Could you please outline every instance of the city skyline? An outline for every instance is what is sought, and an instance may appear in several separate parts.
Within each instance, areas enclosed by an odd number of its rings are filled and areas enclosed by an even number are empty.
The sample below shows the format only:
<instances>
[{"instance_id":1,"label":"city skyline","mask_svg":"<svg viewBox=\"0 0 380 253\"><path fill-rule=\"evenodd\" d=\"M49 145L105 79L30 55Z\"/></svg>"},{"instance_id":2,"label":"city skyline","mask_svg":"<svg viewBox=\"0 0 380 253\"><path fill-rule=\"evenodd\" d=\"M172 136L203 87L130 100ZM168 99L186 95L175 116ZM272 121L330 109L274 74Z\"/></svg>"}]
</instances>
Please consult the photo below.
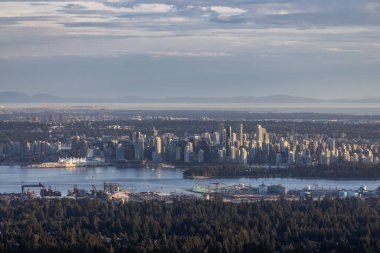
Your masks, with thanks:
<instances>
[{"instance_id":1,"label":"city skyline","mask_svg":"<svg viewBox=\"0 0 380 253\"><path fill-rule=\"evenodd\" d=\"M220 1L125 1L121 0L103 1L0 1L0 26L3 35L0 41L0 91L15 91L30 94L45 93L70 97L119 97L121 93L126 96L157 97L214 97L288 95L334 99L339 98L363 98L372 97L380 91L378 70L380 66L379 44L380 30L379 3L375 1L322 1L314 2L290 0L286 1L235 1L231 4Z\"/></svg>"}]
</instances>

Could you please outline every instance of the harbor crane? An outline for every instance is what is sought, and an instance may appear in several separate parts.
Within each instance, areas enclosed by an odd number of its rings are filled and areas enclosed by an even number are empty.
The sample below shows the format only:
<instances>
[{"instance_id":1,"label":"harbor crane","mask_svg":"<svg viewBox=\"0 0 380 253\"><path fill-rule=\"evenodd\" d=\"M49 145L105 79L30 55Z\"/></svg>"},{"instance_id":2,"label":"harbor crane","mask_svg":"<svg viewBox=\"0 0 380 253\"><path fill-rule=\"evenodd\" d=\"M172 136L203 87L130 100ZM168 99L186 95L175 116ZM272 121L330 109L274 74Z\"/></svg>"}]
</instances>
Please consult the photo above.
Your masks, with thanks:
<instances>
[{"instance_id":1,"label":"harbor crane","mask_svg":"<svg viewBox=\"0 0 380 253\"><path fill-rule=\"evenodd\" d=\"M22 189L22 194L26 193L25 192L25 188L44 188L44 185L42 183L34 184L25 184L23 182L21 187Z\"/></svg>"}]
</instances>

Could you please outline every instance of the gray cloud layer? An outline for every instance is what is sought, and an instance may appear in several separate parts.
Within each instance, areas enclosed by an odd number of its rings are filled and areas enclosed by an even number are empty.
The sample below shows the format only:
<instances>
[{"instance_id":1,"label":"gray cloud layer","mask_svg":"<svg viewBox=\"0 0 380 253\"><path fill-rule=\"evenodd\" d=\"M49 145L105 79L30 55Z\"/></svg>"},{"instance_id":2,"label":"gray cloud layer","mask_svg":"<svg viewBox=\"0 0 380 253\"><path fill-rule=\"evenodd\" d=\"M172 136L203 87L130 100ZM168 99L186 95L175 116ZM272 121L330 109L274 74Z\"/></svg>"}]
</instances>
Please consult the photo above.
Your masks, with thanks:
<instances>
[{"instance_id":1,"label":"gray cloud layer","mask_svg":"<svg viewBox=\"0 0 380 253\"><path fill-rule=\"evenodd\" d=\"M0 90L60 93L71 85L81 91L93 95L115 96L122 92L126 95L143 95L148 90L157 90L154 94L158 96L175 95L198 95L202 90L215 96L238 95L255 95L282 94L348 97L356 95L366 97L380 92L380 72L380 2L367 0L329 0L309 1L305 0L261 1L257 0L211 1L180 0L176 1L142 0L115 0L103 1L92 0L88 1L0 1ZM19 71L25 75L16 75Z\"/></svg>"}]
</instances>

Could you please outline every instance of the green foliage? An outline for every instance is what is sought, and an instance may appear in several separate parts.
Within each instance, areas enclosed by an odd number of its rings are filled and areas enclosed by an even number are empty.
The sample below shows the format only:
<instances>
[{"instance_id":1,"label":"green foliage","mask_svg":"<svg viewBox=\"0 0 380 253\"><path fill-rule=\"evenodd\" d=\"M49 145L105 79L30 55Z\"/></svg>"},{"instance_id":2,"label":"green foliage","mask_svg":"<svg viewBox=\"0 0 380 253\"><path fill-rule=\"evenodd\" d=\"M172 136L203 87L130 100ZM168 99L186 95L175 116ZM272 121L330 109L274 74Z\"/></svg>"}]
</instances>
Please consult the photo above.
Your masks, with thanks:
<instances>
[{"instance_id":1,"label":"green foliage","mask_svg":"<svg viewBox=\"0 0 380 253\"><path fill-rule=\"evenodd\" d=\"M195 167L187 169L183 174L186 177L200 176L221 178L226 177L245 177L260 178L264 177L303 178L316 178L339 179L380 179L380 164L375 165L371 164L345 163L341 163L332 164L329 166L320 165L312 166L300 165L292 166L287 169L249 168L241 165L233 164L213 165L209 165L201 167Z\"/></svg>"},{"instance_id":2,"label":"green foliage","mask_svg":"<svg viewBox=\"0 0 380 253\"><path fill-rule=\"evenodd\" d=\"M0 201L0 252L206 252L380 252L380 199L371 199L364 201L357 199L335 200L327 200L304 203L281 200L274 202L266 201L236 204L213 201L176 200L171 204L155 201L138 203L133 202L122 205L87 199L79 200L50 200L39 199L27 201Z\"/></svg>"}]
</instances>

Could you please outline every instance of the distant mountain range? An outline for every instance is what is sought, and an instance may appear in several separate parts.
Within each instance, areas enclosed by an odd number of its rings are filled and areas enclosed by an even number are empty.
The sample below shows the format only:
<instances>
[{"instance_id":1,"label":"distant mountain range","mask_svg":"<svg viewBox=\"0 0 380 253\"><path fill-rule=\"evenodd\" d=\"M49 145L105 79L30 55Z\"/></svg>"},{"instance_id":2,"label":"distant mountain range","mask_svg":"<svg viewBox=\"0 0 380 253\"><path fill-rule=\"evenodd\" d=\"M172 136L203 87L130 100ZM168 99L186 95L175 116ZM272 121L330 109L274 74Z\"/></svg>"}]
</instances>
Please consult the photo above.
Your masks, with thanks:
<instances>
[{"instance_id":1,"label":"distant mountain range","mask_svg":"<svg viewBox=\"0 0 380 253\"><path fill-rule=\"evenodd\" d=\"M330 99L321 99L284 95L262 96L245 96L223 97L178 97L156 98L146 98L135 96L127 96L115 98L70 98L55 96L48 94L43 94L29 95L17 92L0 92L0 103L380 103L380 99L370 98L372 99L338 99L334 100Z\"/></svg>"}]
</instances>

